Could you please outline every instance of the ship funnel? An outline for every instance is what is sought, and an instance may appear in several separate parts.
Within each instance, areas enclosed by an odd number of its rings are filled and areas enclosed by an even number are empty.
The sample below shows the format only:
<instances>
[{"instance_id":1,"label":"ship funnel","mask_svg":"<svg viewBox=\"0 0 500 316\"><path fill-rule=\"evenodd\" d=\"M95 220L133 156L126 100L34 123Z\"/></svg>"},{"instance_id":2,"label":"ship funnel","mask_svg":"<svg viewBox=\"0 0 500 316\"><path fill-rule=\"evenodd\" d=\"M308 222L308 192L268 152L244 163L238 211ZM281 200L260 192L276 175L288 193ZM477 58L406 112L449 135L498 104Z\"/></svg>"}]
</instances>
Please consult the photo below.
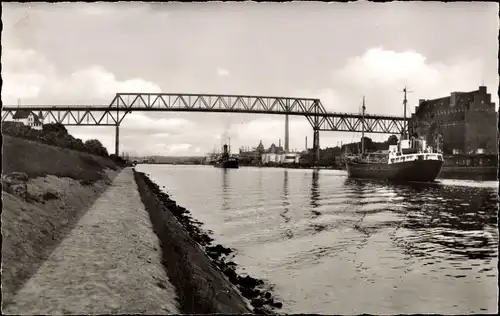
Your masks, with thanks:
<instances>
[{"instance_id":1,"label":"ship funnel","mask_svg":"<svg viewBox=\"0 0 500 316\"><path fill-rule=\"evenodd\" d=\"M228 145L226 144L223 145L223 150L224 154L227 154L228 152Z\"/></svg>"}]
</instances>

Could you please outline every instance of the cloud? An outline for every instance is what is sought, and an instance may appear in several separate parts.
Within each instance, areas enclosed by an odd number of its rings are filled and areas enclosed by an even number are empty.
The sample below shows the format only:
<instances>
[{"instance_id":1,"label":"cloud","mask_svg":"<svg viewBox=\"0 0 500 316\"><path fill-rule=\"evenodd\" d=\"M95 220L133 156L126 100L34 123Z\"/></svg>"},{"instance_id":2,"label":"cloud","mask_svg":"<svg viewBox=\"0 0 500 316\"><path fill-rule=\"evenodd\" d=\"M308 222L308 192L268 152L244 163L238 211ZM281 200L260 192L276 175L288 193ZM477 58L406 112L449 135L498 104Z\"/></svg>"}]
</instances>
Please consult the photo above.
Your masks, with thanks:
<instances>
[{"instance_id":1,"label":"cloud","mask_svg":"<svg viewBox=\"0 0 500 316\"><path fill-rule=\"evenodd\" d=\"M223 68L217 68L217 74L219 77L228 76L229 76L229 71Z\"/></svg>"},{"instance_id":2,"label":"cloud","mask_svg":"<svg viewBox=\"0 0 500 316\"><path fill-rule=\"evenodd\" d=\"M118 80L115 75L99 65L91 65L75 72L68 76L64 76L58 73L55 67L42 55L33 50L14 49L5 51L2 62L4 69L2 75L4 82L2 89L2 97L4 104L16 104L19 97L23 104L65 104L108 105L117 92L161 92L160 87L154 83L140 78L132 78L124 80Z\"/></svg>"},{"instance_id":3,"label":"cloud","mask_svg":"<svg viewBox=\"0 0 500 316\"><path fill-rule=\"evenodd\" d=\"M418 99L429 99L447 96L454 91L472 91L477 89L485 75L482 63L479 59L466 60L466 59L457 60L452 63L435 62L431 63L427 61L426 57L415 51L398 51L386 50L381 47L367 49L363 55L348 59L345 65L339 70L332 72L332 78L335 89L330 93L335 96L334 104L325 106L336 111L349 111L358 112L361 104L362 96L366 95L367 112L377 114L402 115L403 111L402 103L403 97L402 91L405 86L413 93L408 94L409 105L411 110L418 103Z\"/></svg>"},{"instance_id":4,"label":"cloud","mask_svg":"<svg viewBox=\"0 0 500 316\"><path fill-rule=\"evenodd\" d=\"M94 104L103 105L108 105L117 92L161 92L160 87L154 83L140 78L131 78L123 80L118 80L115 75L99 65L92 65L66 76L61 75L54 66L42 55L33 50L16 50L5 50L3 57L3 65L4 69L2 76L4 83L2 87L2 100L5 105L16 105L21 98L21 105L33 104L38 105L71 105L75 104L86 105ZM121 150L135 151L139 153L160 154L166 153L175 154L186 154L193 145L184 142L179 145L174 144L182 138L190 135L195 126L193 122L187 119L176 117L170 113L140 113L134 112L127 115L120 128ZM114 128L98 127L69 127L70 132L84 140L95 138L100 139L110 152L114 152Z\"/></svg>"},{"instance_id":5,"label":"cloud","mask_svg":"<svg viewBox=\"0 0 500 316\"><path fill-rule=\"evenodd\" d=\"M408 90L408 113L414 111L419 99L431 99L447 96L454 91L472 91L477 89L487 74L480 59L457 59L452 62L428 62L426 57L415 51L398 51L387 50L381 47L374 47L365 51L362 55L349 58L341 68L331 71L331 88L297 90L292 94L307 97L319 98L327 111L360 113L364 95L366 99L367 113L403 116L403 95L402 90L406 86ZM494 102L498 105L498 96L492 88L498 86L498 80L494 82L485 82Z\"/></svg>"}]
</instances>

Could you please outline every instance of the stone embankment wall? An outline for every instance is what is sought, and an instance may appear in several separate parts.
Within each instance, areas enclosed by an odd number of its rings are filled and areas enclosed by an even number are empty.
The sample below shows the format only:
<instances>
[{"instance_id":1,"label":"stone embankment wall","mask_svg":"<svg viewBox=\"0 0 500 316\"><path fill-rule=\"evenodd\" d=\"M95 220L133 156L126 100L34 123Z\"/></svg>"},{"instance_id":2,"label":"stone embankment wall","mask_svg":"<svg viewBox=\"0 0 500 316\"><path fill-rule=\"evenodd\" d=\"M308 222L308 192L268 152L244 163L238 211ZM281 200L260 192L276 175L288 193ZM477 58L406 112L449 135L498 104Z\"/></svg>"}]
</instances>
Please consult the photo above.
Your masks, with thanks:
<instances>
[{"instance_id":1,"label":"stone embankment wall","mask_svg":"<svg viewBox=\"0 0 500 316\"><path fill-rule=\"evenodd\" d=\"M143 203L148 211L156 233L160 241L163 255L163 261L171 281L176 287L182 312L187 313L211 313L234 314L246 313L267 314L275 314L282 306L282 302L276 302L269 290L269 286L262 281L247 275L243 276L237 275L234 263L228 260L232 250L219 245L212 246L212 239L200 229L200 223L191 217L189 211L177 204L143 173L136 172L135 177Z\"/></svg>"}]
</instances>

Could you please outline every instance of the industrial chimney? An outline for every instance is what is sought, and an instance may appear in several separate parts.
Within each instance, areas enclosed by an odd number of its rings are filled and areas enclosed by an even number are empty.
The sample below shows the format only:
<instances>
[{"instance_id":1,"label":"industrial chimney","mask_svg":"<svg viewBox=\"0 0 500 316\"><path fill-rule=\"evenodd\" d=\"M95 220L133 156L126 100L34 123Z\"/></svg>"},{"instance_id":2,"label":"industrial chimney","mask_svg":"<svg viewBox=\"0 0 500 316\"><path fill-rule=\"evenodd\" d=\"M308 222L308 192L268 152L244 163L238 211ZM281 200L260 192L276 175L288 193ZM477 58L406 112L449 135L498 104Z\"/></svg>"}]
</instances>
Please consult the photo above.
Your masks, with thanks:
<instances>
[{"instance_id":1,"label":"industrial chimney","mask_svg":"<svg viewBox=\"0 0 500 316\"><path fill-rule=\"evenodd\" d=\"M306 135L305 140L305 150L307 151L308 150L307 137Z\"/></svg>"}]
</instances>

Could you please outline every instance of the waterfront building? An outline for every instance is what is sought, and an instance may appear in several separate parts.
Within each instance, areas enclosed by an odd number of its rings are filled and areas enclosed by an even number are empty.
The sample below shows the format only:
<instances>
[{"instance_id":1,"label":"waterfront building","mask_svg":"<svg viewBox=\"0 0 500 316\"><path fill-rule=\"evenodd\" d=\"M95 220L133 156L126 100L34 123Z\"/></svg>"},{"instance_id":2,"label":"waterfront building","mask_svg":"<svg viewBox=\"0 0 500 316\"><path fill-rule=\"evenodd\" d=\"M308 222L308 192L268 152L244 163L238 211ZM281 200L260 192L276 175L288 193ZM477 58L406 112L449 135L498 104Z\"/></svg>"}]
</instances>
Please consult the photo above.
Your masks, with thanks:
<instances>
[{"instance_id":1,"label":"waterfront building","mask_svg":"<svg viewBox=\"0 0 500 316\"><path fill-rule=\"evenodd\" d=\"M430 147L441 150L445 159L445 167L449 166L480 167L487 166L496 167L498 160L498 141L497 122L498 114L495 110L495 104L491 101L491 97L485 86L480 86L478 90L467 92L452 92L449 96L431 100L419 100L419 104L415 109L415 113L411 115L410 125L413 135L425 138Z\"/></svg>"},{"instance_id":2,"label":"waterfront building","mask_svg":"<svg viewBox=\"0 0 500 316\"><path fill-rule=\"evenodd\" d=\"M478 90L467 92L452 92L449 96L431 100L419 100L419 105L415 108L415 112L411 117L410 126L417 135L425 137L429 145L434 148L438 147L446 154L498 154L497 113L495 109L495 105L491 100L491 96L487 91L485 86L480 86Z\"/></svg>"}]
</instances>

